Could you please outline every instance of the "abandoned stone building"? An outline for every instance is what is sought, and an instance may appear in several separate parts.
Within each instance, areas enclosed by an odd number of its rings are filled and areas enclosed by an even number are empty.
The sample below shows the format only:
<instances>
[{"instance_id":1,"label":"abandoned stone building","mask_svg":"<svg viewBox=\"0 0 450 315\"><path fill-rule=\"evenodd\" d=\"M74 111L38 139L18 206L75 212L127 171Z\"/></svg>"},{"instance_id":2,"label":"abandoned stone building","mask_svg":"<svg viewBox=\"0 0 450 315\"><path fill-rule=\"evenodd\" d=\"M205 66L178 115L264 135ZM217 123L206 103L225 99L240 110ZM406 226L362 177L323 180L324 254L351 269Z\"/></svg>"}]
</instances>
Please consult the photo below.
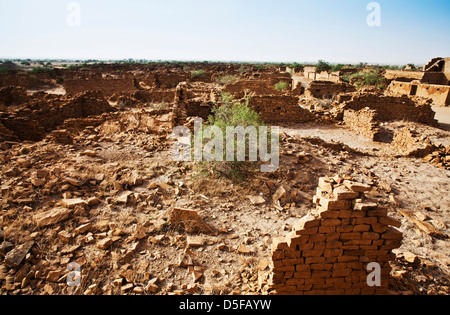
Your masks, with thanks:
<instances>
[{"instance_id":1,"label":"abandoned stone building","mask_svg":"<svg viewBox=\"0 0 450 315\"><path fill-rule=\"evenodd\" d=\"M399 96L403 95L412 96L416 96L431 99L436 106L450 106L450 58L434 58L425 65L422 73L419 72L419 78L406 75L402 77L395 78L391 83L386 93L389 95Z\"/></svg>"}]
</instances>

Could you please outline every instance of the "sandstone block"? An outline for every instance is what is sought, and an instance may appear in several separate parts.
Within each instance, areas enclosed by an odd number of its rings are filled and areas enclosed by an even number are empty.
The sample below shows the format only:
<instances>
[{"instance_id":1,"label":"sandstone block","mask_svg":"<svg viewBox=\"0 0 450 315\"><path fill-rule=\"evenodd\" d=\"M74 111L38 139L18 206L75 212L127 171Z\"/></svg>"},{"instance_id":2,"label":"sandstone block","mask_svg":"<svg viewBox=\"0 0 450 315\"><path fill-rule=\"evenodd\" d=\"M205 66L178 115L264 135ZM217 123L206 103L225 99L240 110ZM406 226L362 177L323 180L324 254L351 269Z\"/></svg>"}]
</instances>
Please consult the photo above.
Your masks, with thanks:
<instances>
[{"instance_id":1,"label":"sandstone block","mask_svg":"<svg viewBox=\"0 0 450 315\"><path fill-rule=\"evenodd\" d=\"M349 189L345 186L340 186L336 188L335 188L333 192L334 195L336 199L341 200L350 200L354 199L359 198L360 195L359 192L353 191Z\"/></svg>"},{"instance_id":2,"label":"sandstone block","mask_svg":"<svg viewBox=\"0 0 450 315\"><path fill-rule=\"evenodd\" d=\"M34 244L34 241L29 241L14 248L7 253L5 257L5 264L9 267L13 268L17 268L22 262L25 257Z\"/></svg>"},{"instance_id":3,"label":"sandstone block","mask_svg":"<svg viewBox=\"0 0 450 315\"><path fill-rule=\"evenodd\" d=\"M332 211L337 210L345 210L350 209L351 205L351 201L347 200L336 200L323 197L320 200L320 204L323 209L326 210Z\"/></svg>"},{"instance_id":4,"label":"sandstone block","mask_svg":"<svg viewBox=\"0 0 450 315\"><path fill-rule=\"evenodd\" d=\"M393 240L400 240L404 237L403 236L402 232L401 232L395 228L391 227L390 226L386 232L382 234L382 239Z\"/></svg>"},{"instance_id":5,"label":"sandstone block","mask_svg":"<svg viewBox=\"0 0 450 315\"><path fill-rule=\"evenodd\" d=\"M62 208L55 208L55 209L45 212L34 215L33 218L35 221L38 227L43 227L55 224L65 220L68 219L72 211L70 209Z\"/></svg>"},{"instance_id":6,"label":"sandstone block","mask_svg":"<svg viewBox=\"0 0 450 315\"><path fill-rule=\"evenodd\" d=\"M75 199L63 199L62 202L65 207L71 209L75 208L77 206L86 206L87 204L87 202L82 199L78 198L73 198Z\"/></svg>"},{"instance_id":7,"label":"sandstone block","mask_svg":"<svg viewBox=\"0 0 450 315\"><path fill-rule=\"evenodd\" d=\"M344 183L345 186L349 189L356 192L366 192L371 190L371 186L369 185L358 183L347 180L345 180Z\"/></svg>"},{"instance_id":8,"label":"sandstone block","mask_svg":"<svg viewBox=\"0 0 450 315\"><path fill-rule=\"evenodd\" d=\"M401 227L401 222L391 217L387 216L383 217L378 218L378 222L381 224L382 224L399 228Z\"/></svg>"}]
</instances>

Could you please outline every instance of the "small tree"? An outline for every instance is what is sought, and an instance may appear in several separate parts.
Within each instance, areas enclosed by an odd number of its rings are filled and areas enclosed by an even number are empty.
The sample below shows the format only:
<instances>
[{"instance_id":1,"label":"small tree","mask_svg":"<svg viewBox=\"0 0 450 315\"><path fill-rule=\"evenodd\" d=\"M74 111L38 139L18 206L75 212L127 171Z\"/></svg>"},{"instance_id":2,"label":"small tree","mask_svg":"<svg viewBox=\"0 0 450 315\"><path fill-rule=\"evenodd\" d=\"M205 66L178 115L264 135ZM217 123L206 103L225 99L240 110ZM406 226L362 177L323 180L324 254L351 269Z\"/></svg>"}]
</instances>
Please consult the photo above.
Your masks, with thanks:
<instances>
[{"instance_id":1,"label":"small tree","mask_svg":"<svg viewBox=\"0 0 450 315\"><path fill-rule=\"evenodd\" d=\"M288 90L289 88L289 84L287 82L281 81L276 84L275 85L275 89L278 91Z\"/></svg>"},{"instance_id":2,"label":"small tree","mask_svg":"<svg viewBox=\"0 0 450 315\"><path fill-rule=\"evenodd\" d=\"M195 71L191 71L191 76L193 79L196 78L201 78L206 76L206 72L203 70L197 70Z\"/></svg>"},{"instance_id":3,"label":"small tree","mask_svg":"<svg viewBox=\"0 0 450 315\"><path fill-rule=\"evenodd\" d=\"M331 65L326 62L322 60L319 60L316 66L316 71L320 71L320 72L324 71L328 71L332 69Z\"/></svg>"},{"instance_id":4,"label":"small tree","mask_svg":"<svg viewBox=\"0 0 450 315\"><path fill-rule=\"evenodd\" d=\"M241 127L245 129L249 127L258 127L263 125L264 123L260 118L257 112L249 107L250 97L246 95L242 100L236 100L230 93L222 93L221 98L215 105L212 110L212 114L208 118L208 126L205 126L201 136L205 142L204 133L205 129L210 126L218 127L222 131L223 139L219 139L226 143L227 127ZM250 134L247 134L241 139L233 137L234 155L233 161L227 161L229 153L223 150L223 161L201 162L209 169L232 180L239 181L244 180L248 171L258 162L251 162L247 160L251 153ZM238 148L245 148L245 161L238 160Z\"/></svg>"},{"instance_id":5,"label":"small tree","mask_svg":"<svg viewBox=\"0 0 450 315\"><path fill-rule=\"evenodd\" d=\"M343 64L335 64L337 65L333 65L330 70L332 72L334 72L341 71L344 66Z\"/></svg>"}]
</instances>

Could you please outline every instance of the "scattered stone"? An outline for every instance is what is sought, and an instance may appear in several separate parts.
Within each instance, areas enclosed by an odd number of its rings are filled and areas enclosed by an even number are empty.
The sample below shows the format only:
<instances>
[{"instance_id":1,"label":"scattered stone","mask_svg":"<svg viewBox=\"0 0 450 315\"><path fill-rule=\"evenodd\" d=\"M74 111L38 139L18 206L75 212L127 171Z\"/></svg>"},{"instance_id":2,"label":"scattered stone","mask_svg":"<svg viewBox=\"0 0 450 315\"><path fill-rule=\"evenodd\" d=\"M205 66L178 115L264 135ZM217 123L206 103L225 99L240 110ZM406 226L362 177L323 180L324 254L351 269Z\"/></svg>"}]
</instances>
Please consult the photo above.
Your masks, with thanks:
<instances>
[{"instance_id":1,"label":"scattered stone","mask_svg":"<svg viewBox=\"0 0 450 315\"><path fill-rule=\"evenodd\" d=\"M187 236L187 243L188 247L200 247L204 245L204 239L200 236Z\"/></svg>"},{"instance_id":2,"label":"scattered stone","mask_svg":"<svg viewBox=\"0 0 450 315\"><path fill-rule=\"evenodd\" d=\"M121 287L123 283L123 278L121 278L113 280L112 284L116 287Z\"/></svg>"},{"instance_id":3,"label":"scattered stone","mask_svg":"<svg viewBox=\"0 0 450 315\"><path fill-rule=\"evenodd\" d=\"M75 229L75 233L78 234L83 234L89 231L93 228L93 224L91 223L88 223L84 224Z\"/></svg>"},{"instance_id":4,"label":"scattered stone","mask_svg":"<svg viewBox=\"0 0 450 315\"><path fill-rule=\"evenodd\" d=\"M418 267L419 266L421 262L420 258L416 255L410 252L404 252L403 255L404 259L408 262L412 264L416 267Z\"/></svg>"},{"instance_id":5,"label":"scattered stone","mask_svg":"<svg viewBox=\"0 0 450 315\"><path fill-rule=\"evenodd\" d=\"M20 265L27 254L34 244L34 241L30 241L25 243L14 248L7 253L5 257L5 262L8 267L16 268Z\"/></svg>"},{"instance_id":6,"label":"scattered stone","mask_svg":"<svg viewBox=\"0 0 450 315\"><path fill-rule=\"evenodd\" d=\"M193 266L193 260L192 255L186 252L181 255L179 261L179 266L182 267L186 267Z\"/></svg>"},{"instance_id":7,"label":"scattered stone","mask_svg":"<svg viewBox=\"0 0 450 315\"><path fill-rule=\"evenodd\" d=\"M125 293L131 290L132 288L133 290L134 285L131 283L130 283L123 285L121 288L121 292L124 293Z\"/></svg>"},{"instance_id":8,"label":"scattered stone","mask_svg":"<svg viewBox=\"0 0 450 315\"><path fill-rule=\"evenodd\" d=\"M398 207L402 207L402 203L398 198L391 194L389 197L390 200L392 204L393 204Z\"/></svg>"},{"instance_id":9,"label":"scattered stone","mask_svg":"<svg viewBox=\"0 0 450 315\"><path fill-rule=\"evenodd\" d=\"M252 253L252 251L249 247L244 245L240 245L238 248L238 253L243 254L248 254Z\"/></svg>"},{"instance_id":10,"label":"scattered stone","mask_svg":"<svg viewBox=\"0 0 450 315\"><path fill-rule=\"evenodd\" d=\"M82 156L83 155L91 157L95 157L97 156L97 152L93 150L86 150L82 152Z\"/></svg>"},{"instance_id":11,"label":"scattered stone","mask_svg":"<svg viewBox=\"0 0 450 315\"><path fill-rule=\"evenodd\" d=\"M203 276L204 275L203 270L204 269L200 266L192 266L188 268L191 273L194 283L198 282Z\"/></svg>"},{"instance_id":12,"label":"scattered stone","mask_svg":"<svg viewBox=\"0 0 450 315\"><path fill-rule=\"evenodd\" d=\"M266 201L263 197L259 195L255 196L250 196L251 195L247 196L247 197L253 205L260 205L266 203Z\"/></svg>"},{"instance_id":13,"label":"scattered stone","mask_svg":"<svg viewBox=\"0 0 450 315\"><path fill-rule=\"evenodd\" d=\"M73 198L75 199L63 199L62 202L65 207L71 209L75 208L77 206L84 206L88 205L87 202L82 199L78 198Z\"/></svg>"},{"instance_id":14,"label":"scattered stone","mask_svg":"<svg viewBox=\"0 0 450 315\"><path fill-rule=\"evenodd\" d=\"M32 177L31 182L34 185L32 186L38 187L43 186L45 183L45 181L40 178L33 178Z\"/></svg>"},{"instance_id":15,"label":"scattered stone","mask_svg":"<svg viewBox=\"0 0 450 315\"><path fill-rule=\"evenodd\" d=\"M87 200L87 204L92 207L93 206L95 206L101 203L100 199L96 197L92 197Z\"/></svg>"},{"instance_id":16,"label":"scattered stone","mask_svg":"<svg viewBox=\"0 0 450 315\"><path fill-rule=\"evenodd\" d=\"M14 248L14 244L11 244L13 243L7 241L3 241L0 246L0 255L5 256L8 252Z\"/></svg>"},{"instance_id":17,"label":"scattered stone","mask_svg":"<svg viewBox=\"0 0 450 315\"><path fill-rule=\"evenodd\" d=\"M108 249L113 243L113 240L110 238L105 238L97 242L97 247L104 250Z\"/></svg>"},{"instance_id":18,"label":"scattered stone","mask_svg":"<svg viewBox=\"0 0 450 315\"><path fill-rule=\"evenodd\" d=\"M46 281L53 282L58 282L59 279L61 275L61 271L59 270L55 270L57 271L51 271L47 274Z\"/></svg>"},{"instance_id":19,"label":"scattered stone","mask_svg":"<svg viewBox=\"0 0 450 315\"><path fill-rule=\"evenodd\" d=\"M275 193L272 198L274 202L278 200L284 196L285 196L286 192L285 188L282 186L280 186Z\"/></svg>"},{"instance_id":20,"label":"scattered stone","mask_svg":"<svg viewBox=\"0 0 450 315\"><path fill-rule=\"evenodd\" d=\"M70 184L74 186L79 187L83 186L85 183L86 182L69 177L68 176L65 180Z\"/></svg>"},{"instance_id":21,"label":"scattered stone","mask_svg":"<svg viewBox=\"0 0 450 315\"><path fill-rule=\"evenodd\" d=\"M189 233L203 233L212 234L213 230L203 221L195 210L186 209L176 207L168 209L168 221L170 225L176 229L183 229Z\"/></svg>"},{"instance_id":22,"label":"scattered stone","mask_svg":"<svg viewBox=\"0 0 450 315\"><path fill-rule=\"evenodd\" d=\"M35 220L38 227L43 227L56 224L63 221L68 219L70 216L72 211L70 209L62 208L55 208L55 209L45 212L34 215L33 218Z\"/></svg>"},{"instance_id":23,"label":"scattered stone","mask_svg":"<svg viewBox=\"0 0 450 315\"><path fill-rule=\"evenodd\" d=\"M124 205L128 204L129 201L133 193L130 191L125 191L127 192L123 192L116 200L117 203L120 204L124 204Z\"/></svg>"},{"instance_id":24,"label":"scattered stone","mask_svg":"<svg viewBox=\"0 0 450 315\"><path fill-rule=\"evenodd\" d=\"M345 180L344 183L345 186L349 189L355 192L366 192L370 191L372 187L370 185L358 183L347 180Z\"/></svg>"}]
</instances>

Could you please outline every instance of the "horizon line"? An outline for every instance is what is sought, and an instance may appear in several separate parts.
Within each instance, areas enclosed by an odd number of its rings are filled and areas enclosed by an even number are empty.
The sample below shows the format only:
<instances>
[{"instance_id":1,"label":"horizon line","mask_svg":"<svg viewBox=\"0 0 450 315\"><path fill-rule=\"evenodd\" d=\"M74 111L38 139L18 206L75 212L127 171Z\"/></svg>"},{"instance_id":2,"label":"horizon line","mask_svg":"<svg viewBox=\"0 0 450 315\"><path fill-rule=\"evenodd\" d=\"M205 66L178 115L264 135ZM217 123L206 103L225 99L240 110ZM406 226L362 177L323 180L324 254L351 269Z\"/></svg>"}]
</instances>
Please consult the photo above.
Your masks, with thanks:
<instances>
[{"instance_id":1,"label":"horizon line","mask_svg":"<svg viewBox=\"0 0 450 315\"><path fill-rule=\"evenodd\" d=\"M81 58L35 58L31 57L27 58L7 57L0 57L3 62L16 60L19 61L50 61L85 62L116 62L121 61L139 63L143 61L155 63L162 63L166 62L173 63L206 63L204 62L213 63L232 63L263 64L286 64L313 65L318 63L321 59L314 61L265 61L237 60L205 60L197 59L199 60L167 59L157 59L135 58L111 59ZM353 65L363 63L368 66L372 65L374 66L378 65L383 66L402 66L410 64L421 66L425 65L427 62L421 63L406 62L404 63L387 63L360 61L351 63L347 62L330 62L326 60L322 60L332 65L336 65L340 64L345 65Z\"/></svg>"}]
</instances>

